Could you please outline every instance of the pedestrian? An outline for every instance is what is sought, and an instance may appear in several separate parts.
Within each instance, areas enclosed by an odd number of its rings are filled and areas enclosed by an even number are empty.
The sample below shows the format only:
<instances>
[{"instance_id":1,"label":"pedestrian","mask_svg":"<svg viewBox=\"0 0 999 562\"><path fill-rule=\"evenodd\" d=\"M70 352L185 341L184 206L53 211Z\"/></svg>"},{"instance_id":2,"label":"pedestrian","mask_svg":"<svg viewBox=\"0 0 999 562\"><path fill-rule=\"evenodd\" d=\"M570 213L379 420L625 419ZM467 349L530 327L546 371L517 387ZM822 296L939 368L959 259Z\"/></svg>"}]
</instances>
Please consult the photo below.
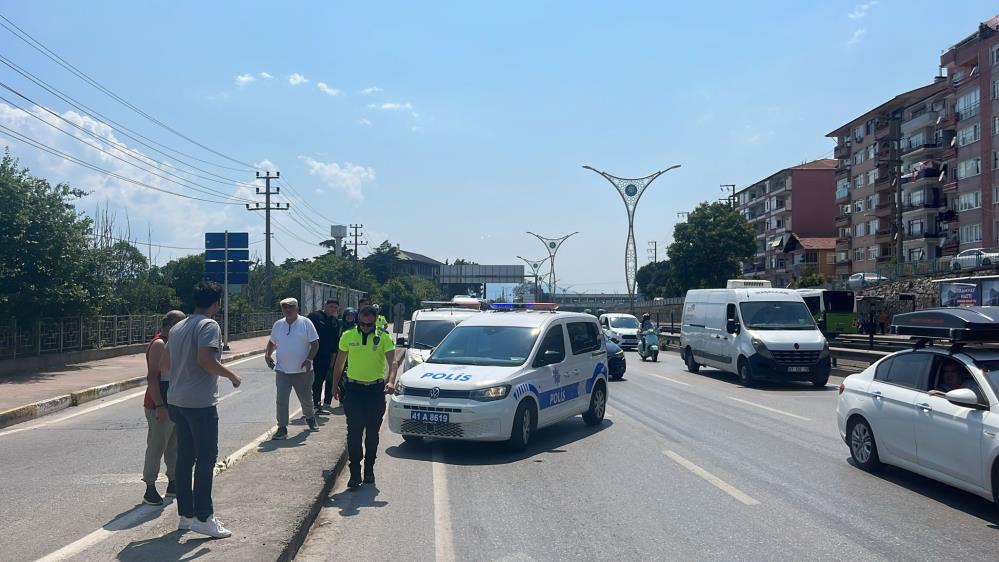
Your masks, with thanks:
<instances>
[{"instance_id":1,"label":"pedestrian","mask_svg":"<svg viewBox=\"0 0 999 562\"><path fill-rule=\"evenodd\" d=\"M883 308L879 314L879 324L880 332L882 335L886 333L886 329L889 321L889 315L887 309Z\"/></svg>"},{"instance_id":2,"label":"pedestrian","mask_svg":"<svg viewBox=\"0 0 999 562\"><path fill-rule=\"evenodd\" d=\"M312 389L314 409L316 413L332 413L331 405L333 400L332 383L332 365L336 357L340 334L339 303L338 299L326 299L323 310L311 312L307 317L313 324L319 336L319 348L314 361L314 378ZM325 397L322 396L325 387Z\"/></svg>"},{"instance_id":3,"label":"pedestrian","mask_svg":"<svg viewBox=\"0 0 999 562\"><path fill-rule=\"evenodd\" d=\"M334 390L339 400L341 391L347 427L347 439L350 475L348 482L348 488L357 488L362 483L361 468L362 458L364 462L363 483L375 483L374 467L379 439L379 431L386 408L385 395L394 392L397 366L392 356L395 347L390 336L378 331L375 326L377 316L373 308L368 306L359 311L357 328L343 333L339 343L339 352L334 370ZM343 391L337 386L344 374L344 365L349 359L350 367ZM386 365L389 373L386 378Z\"/></svg>"},{"instance_id":4,"label":"pedestrian","mask_svg":"<svg viewBox=\"0 0 999 562\"><path fill-rule=\"evenodd\" d=\"M388 333L388 325L386 317L381 313L381 309L380 305L376 303L372 306L376 314L376 329L377 329L383 332Z\"/></svg>"},{"instance_id":5,"label":"pedestrian","mask_svg":"<svg viewBox=\"0 0 999 562\"><path fill-rule=\"evenodd\" d=\"M214 514L212 491L215 464L218 456L219 420L217 405L219 398L218 378L227 378L235 389L241 385L240 377L220 362L222 347L220 326L212 317L218 312L223 289L220 284L203 281L195 286L193 294L195 309L189 317L180 321L170 329L165 353L161 357L160 372L170 372L170 385L168 395L168 412L176 427L178 447L175 478L179 519L178 529L192 531L216 538L228 538L232 534Z\"/></svg>"},{"instance_id":6,"label":"pedestrian","mask_svg":"<svg viewBox=\"0 0 999 562\"><path fill-rule=\"evenodd\" d=\"M161 462L165 463L168 482L165 495L168 499L176 496L175 472L177 451L177 443L175 425L170 421L166 405L169 382L169 371L160 371L160 360L169 337L169 331L178 322L187 316L179 310L171 310L162 318L161 325L147 347L145 356L147 367L147 387L143 403L147 426L146 446L142 480L147 484L142 503L150 505L163 505L163 499L156 490L155 484L158 478Z\"/></svg>"},{"instance_id":7,"label":"pedestrian","mask_svg":"<svg viewBox=\"0 0 999 562\"><path fill-rule=\"evenodd\" d=\"M298 314L298 300L290 297L283 299L280 303L284 318L275 322L266 348L265 359L269 367L275 370L277 432L273 436L273 440L282 440L288 437L289 410L290 392L294 389L299 401L310 432L319 431L312 400L310 395L313 381L313 361L319 349L319 337L315 327L309 319Z\"/></svg>"},{"instance_id":8,"label":"pedestrian","mask_svg":"<svg viewBox=\"0 0 999 562\"><path fill-rule=\"evenodd\" d=\"M344 311L341 320L341 334L347 331L356 327L356 313L355 309L351 307L347 307Z\"/></svg>"}]
</instances>

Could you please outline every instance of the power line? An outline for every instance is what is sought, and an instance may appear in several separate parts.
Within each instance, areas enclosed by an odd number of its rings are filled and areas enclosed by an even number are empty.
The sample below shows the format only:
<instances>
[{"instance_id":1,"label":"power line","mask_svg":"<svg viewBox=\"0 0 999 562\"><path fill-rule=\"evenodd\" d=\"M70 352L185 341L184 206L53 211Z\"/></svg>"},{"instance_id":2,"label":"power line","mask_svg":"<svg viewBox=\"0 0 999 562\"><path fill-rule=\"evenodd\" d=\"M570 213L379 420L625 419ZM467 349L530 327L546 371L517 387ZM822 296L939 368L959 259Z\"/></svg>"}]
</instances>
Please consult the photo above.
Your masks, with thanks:
<instances>
[{"instance_id":1,"label":"power line","mask_svg":"<svg viewBox=\"0 0 999 562\"><path fill-rule=\"evenodd\" d=\"M305 208L310 211L323 222L321 223L315 223L318 227L323 228L326 226L324 222L334 220L316 209L308 202L306 198L299 193L297 189L290 185L287 180L282 178L279 182L296 196Z\"/></svg>"},{"instance_id":2,"label":"power line","mask_svg":"<svg viewBox=\"0 0 999 562\"><path fill-rule=\"evenodd\" d=\"M93 149L97 150L122 162L138 169L184 188L189 189L208 195L221 197L240 202L253 202L248 199L239 198L209 187L198 184L169 172L162 172L179 180L171 179L152 170L129 161L98 146L93 145L65 130L45 120L33 113L25 110L19 105L3 96L0 96L1 100L48 126ZM105 139L85 129L79 128L84 132L89 134L100 141ZM118 150L138 160L131 152ZM8 89L6 85L0 82L0 86ZM185 182L191 185L185 185L179 181Z\"/></svg>"},{"instance_id":3,"label":"power line","mask_svg":"<svg viewBox=\"0 0 999 562\"><path fill-rule=\"evenodd\" d=\"M79 159L62 151L48 147L43 144L5 126L0 123L0 128L6 131L18 139L34 147L53 155L61 157L69 161L114 178L156 191L188 199L212 203L227 205L241 205L242 203L212 200L174 192L169 190L150 185L99 167Z\"/></svg>"},{"instance_id":4,"label":"power line","mask_svg":"<svg viewBox=\"0 0 999 562\"><path fill-rule=\"evenodd\" d=\"M209 147L180 132L124 99L83 72L54 52L0 13L0 18L7 24L0 22L4 28L30 46L89 84L152 122L195 145L224 159L251 169L253 165L241 161ZM237 171L249 171L233 168L227 168ZM219 167L225 168L226 166L211 163ZM16 33L11 27L17 30Z\"/></svg>"}]
</instances>

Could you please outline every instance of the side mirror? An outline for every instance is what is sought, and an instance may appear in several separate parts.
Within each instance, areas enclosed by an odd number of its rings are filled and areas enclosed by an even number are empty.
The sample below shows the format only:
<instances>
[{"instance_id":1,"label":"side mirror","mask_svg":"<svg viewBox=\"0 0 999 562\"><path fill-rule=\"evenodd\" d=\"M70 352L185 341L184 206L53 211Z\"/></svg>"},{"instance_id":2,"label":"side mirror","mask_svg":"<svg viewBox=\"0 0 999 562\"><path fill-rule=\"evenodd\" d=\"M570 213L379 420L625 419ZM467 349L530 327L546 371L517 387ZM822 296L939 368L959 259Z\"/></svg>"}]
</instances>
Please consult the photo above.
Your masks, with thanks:
<instances>
[{"instance_id":1,"label":"side mirror","mask_svg":"<svg viewBox=\"0 0 999 562\"><path fill-rule=\"evenodd\" d=\"M959 388L946 393L944 397L950 402L960 406L975 407L979 407L979 401L977 395L973 390L965 388Z\"/></svg>"},{"instance_id":2,"label":"side mirror","mask_svg":"<svg viewBox=\"0 0 999 562\"><path fill-rule=\"evenodd\" d=\"M732 334L736 334L740 333L741 329L740 325L736 319L731 319L731 318L727 320L726 329L728 333Z\"/></svg>"},{"instance_id":3,"label":"side mirror","mask_svg":"<svg viewBox=\"0 0 999 562\"><path fill-rule=\"evenodd\" d=\"M408 342L406 338L407 337L401 336L397 338L396 342L396 346L399 347L404 347L402 348L408 347Z\"/></svg>"}]
</instances>

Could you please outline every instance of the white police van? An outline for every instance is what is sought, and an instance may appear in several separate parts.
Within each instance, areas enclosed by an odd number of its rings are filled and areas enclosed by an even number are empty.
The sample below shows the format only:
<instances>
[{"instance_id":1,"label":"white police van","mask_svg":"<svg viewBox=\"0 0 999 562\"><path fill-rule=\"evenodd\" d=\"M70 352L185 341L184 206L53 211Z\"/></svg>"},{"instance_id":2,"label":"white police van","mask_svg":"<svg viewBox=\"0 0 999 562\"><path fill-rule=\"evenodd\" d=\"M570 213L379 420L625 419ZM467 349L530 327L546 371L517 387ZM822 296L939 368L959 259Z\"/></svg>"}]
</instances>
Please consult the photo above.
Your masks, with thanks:
<instances>
[{"instance_id":1,"label":"white police van","mask_svg":"<svg viewBox=\"0 0 999 562\"><path fill-rule=\"evenodd\" d=\"M464 301L456 299L451 301L423 301L420 309L414 312L408 326L408 335L397 339L397 347L405 348L404 357L400 372L405 372L426 360L434 348L460 323L470 317L480 314L479 302L473 299Z\"/></svg>"},{"instance_id":2,"label":"white police van","mask_svg":"<svg viewBox=\"0 0 999 562\"><path fill-rule=\"evenodd\" d=\"M607 354L602 333L595 318L588 314L555 312L555 306L543 303L493 305L495 311L469 317L447 335L426 361L401 374L388 408L389 428L409 442L427 437L483 441L507 441L515 449L525 448L537 429L580 414L589 426L602 423L607 401Z\"/></svg>"}]
</instances>

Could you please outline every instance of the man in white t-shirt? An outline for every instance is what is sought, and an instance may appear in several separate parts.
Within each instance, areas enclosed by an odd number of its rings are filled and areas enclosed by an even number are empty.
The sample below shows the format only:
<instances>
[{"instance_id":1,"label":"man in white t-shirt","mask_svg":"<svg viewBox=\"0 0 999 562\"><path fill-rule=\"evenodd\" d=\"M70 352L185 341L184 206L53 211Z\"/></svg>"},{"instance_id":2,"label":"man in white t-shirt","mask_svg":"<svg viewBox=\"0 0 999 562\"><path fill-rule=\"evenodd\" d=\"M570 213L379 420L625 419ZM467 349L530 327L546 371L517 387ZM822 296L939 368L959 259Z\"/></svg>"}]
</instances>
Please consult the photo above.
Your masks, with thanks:
<instances>
[{"instance_id":1,"label":"man in white t-shirt","mask_svg":"<svg viewBox=\"0 0 999 562\"><path fill-rule=\"evenodd\" d=\"M269 367L275 370L277 423L279 428L272 439L279 440L287 438L288 432L290 391L294 389L299 400L308 426L308 431L315 432L319 430L312 401L311 390L314 376L312 362L319 348L319 336L313 323L307 318L298 314L298 302L294 297L281 300L281 308L285 317L274 324L266 350L265 359ZM276 349L276 362L274 357Z\"/></svg>"}]
</instances>

